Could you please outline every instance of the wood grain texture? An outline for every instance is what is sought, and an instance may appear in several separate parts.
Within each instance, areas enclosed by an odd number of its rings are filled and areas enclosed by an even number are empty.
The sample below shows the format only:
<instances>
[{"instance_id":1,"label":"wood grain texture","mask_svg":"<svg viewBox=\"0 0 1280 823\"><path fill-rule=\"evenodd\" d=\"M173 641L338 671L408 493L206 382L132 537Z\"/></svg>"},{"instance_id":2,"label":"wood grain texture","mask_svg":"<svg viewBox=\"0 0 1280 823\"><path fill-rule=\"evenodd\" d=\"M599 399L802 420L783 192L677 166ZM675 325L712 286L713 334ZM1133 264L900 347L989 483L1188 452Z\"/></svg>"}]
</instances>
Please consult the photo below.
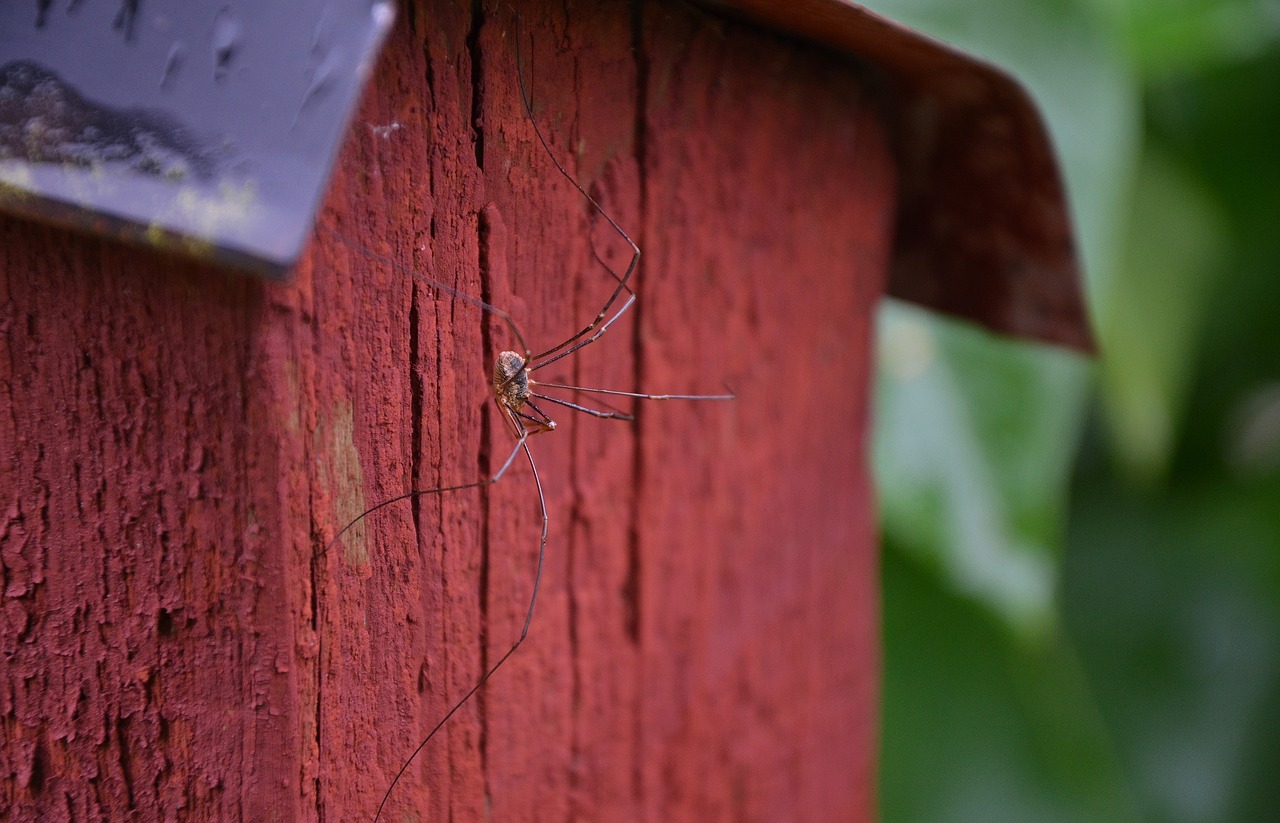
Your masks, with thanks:
<instances>
[{"instance_id":1,"label":"wood grain texture","mask_svg":"<svg viewBox=\"0 0 1280 823\"><path fill-rule=\"evenodd\" d=\"M288 820L303 802L296 761L299 708L297 649L303 607L291 589L307 578L306 484L302 482L301 432L282 368L299 326L273 324L273 314L291 309L255 282L13 220L0 221L0 328L0 445L2 605L0 720L0 818L17 821L160 819L267 819L267 809Z\"/></svg>"},{"instance_id":2,"label":"wood grain texture","mask_svg":"<svg viewBox=\"0 0 1280 823\"><path fill-rule=\"evenodd\" d=\"M644 455L640 526L642 646L645 677L641 767L646 798L662 798L646 819L872 820L878 664L875 535L867 456L873 315L887 266L894 183L885 138L853 74L795 45L655 7L647 17L646 245L643 382L656 386L718 372L739 392L727 421L721 409L657 407L641 421Z\"/></svg>"},{"instance_id":3,"label":"wood grain texture","mask_svg":"<svg viewBox=\"0 0 1280 823\"><path fill-rule=\"evenodd\" d=\"M552 166L519 104L510 9L439 3L405 8L344 151L316 241L291 284L271 285L13 220L0 221L0 450L3 689L0 693L0 809L8 820L369 820L393 774L431 726L518 634L532 583L540 523L529 469L519 464L498 485L389 506L321 550L355 513L406 490L479 480L492 472L512 447L486 387L493 354L512 345L503 324L474 304L405 274L409 268L508 310L535 351L583 327L613 284L594 257L625 267L625 248ZM556 413L560 429L532 440L552 519L546 571L529 642L426 748L391 796L385 820L872 820L878 667L875 535L866 464L872 311L885 283L894 180L883 133L850 70L804 49L675 5L522 5L523 56L538 120L554 152L644 248L634 309L597 342L537 376L625 390L719 393L726 382L739 394L735 403L646 403L636 425Z\"/></svg>"}]
</instances>

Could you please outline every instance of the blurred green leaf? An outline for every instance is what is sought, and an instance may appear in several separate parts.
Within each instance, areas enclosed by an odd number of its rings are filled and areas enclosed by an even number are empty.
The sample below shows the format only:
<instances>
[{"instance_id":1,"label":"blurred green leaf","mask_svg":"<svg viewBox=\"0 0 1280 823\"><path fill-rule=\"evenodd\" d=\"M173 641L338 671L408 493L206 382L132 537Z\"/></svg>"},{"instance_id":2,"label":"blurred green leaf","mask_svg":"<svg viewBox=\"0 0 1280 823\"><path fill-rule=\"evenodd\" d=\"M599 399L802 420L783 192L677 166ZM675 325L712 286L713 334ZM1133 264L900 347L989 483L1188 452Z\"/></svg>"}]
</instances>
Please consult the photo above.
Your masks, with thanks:
<instances>
[{"instance_id":1,"label":"blurred green leaf","mask_svg":"<svg viewBox=\"0 0 1280 823\"><path fill-rule=\"evenodd\" d=\"M1197 344L1215 275L1222 270L1226 242L1222 219L1207 195L1168 160L1151 151L1143 159L1137 179L1122 262L1098 313L1098 333L1104 355L1102 366L1104 399L1118 460L1132 478L1147 482L1163 478L1171 457L1190 378L1195 369Z\"/></svg>"},{"instance_id":2,"label":"blurred green leaf","mask_svg":"<svg viewBox=\"0 0 1280 823\"><path fill-rule=\"evenodd\" d=\"M1271 0L1092 0L1092 4L1108 19L1109 26L1122 41L1134 65L1145 75L1153 77L1202 71L1215 65L1246 59L1257 54L1280 37L1280 12Z\"/></svg>"},{"instance_id":3,"label":"blurred green leaf","mask_svg":"<svg viewBox=\"0 0 1280 823\"><path fill-rule=\"evenodd\" d=\"M1021 633L1041 633L1052 624L1057 545L1088 369L1076 355L1001 339L978 330L896 302L883 307L880 318L875 469L884 533L940 571L949 587L988 605Z\"/></svg>"},{"instance_id":4,"label":"blurred green leaf","mask_svg":"<svg viewBox=\"0 0 1280 823\"><path fill-rule=\"evenodd\" d=\"M1118 743L1118 750L1149 820L1184 823L1280 820L1280 794L1274 789L1280 771L1280 744L1274 735L1280 716L1280 538L1280 480L1250 484L1192 481L1161 497L1139 493L1095 473L1082 483L1072 525L1064 590L1065 626L1078 645L1102 712Z\"/></svg>"},{"instance_id":5,"label":"blurred green leaf","mask_svg":"<svg viewBox=\"0 0 1280 823\"><path fill-rule=\"evenodd\" d=\"M1267 823L1280 819L1280 565L1280 167L1275 157L1280 125L1280 7L1272 0L967 0L900 0L874 8L998 61L1027 83L1044 109L1065 164L1104 352L1097 409L1079 451L1062 567L1055 549L1085 377L1078 365L966 331L896 306L885 310L876 457L884 512L885 695L881 810L890 823L949 820L1138 820L1160 823Z\"/></svg>"},{"instance_id":6,"label":"blurred green leaf","mask_svg":"<svg viewBox=\"0 0 1280 823\"><path fill-rule=\"evenodd\" d=\"M925 573L902 552L888 551L883 566L885 653L880 812L884 821L927 821L931 823L1050 823L1082 821L1125 823L1141 819L1077 661L1055 633L1034 644L1015 643L1003 625L987 610L950 592L935 575Z\"/></svg>"}]
</instances>

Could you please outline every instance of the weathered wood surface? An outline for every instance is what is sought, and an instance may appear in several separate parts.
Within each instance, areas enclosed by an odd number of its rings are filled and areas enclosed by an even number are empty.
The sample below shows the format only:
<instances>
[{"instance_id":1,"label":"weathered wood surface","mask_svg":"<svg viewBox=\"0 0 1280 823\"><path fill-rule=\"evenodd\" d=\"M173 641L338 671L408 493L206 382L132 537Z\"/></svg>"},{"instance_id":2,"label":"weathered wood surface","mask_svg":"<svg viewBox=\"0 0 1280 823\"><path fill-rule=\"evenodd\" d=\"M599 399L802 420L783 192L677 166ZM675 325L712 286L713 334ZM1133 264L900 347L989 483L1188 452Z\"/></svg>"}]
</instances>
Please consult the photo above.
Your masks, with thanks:
<instances>
[{"instance_id":1,"label":"weathered wood surface","mask_svg":"<svg viewBox=\"0 0 1280 823\"><path fill-rule=\"evenodd\" d=\"M483 478L511 449L486 387L492 354L512 344L494 318L322 233L291 284L266 284L8 218L0 221L0 655L0 817L11 820L365 820L420 737L518 634L532 582L539 520L527 465L492 487L389 506L316 558L340 526L362 508L407 490ZM735 403L648 403L636 425L556 414L561 429L532 441L552 516L547 565L530 641L421 754L388 803L386 820L872 820L878 667L874 527L866 464L872 309L883 287L894 179L882 132L851 71L788 43L672 5L524 7L525 59L539 121L555 151L644 248L635 309L597 342L542 376L654 392L738 392ZM330 230L511 312L535 351L579 329L612 285L590 251L621 267L622 247L549 163L519 105L510 10L443 4L405 8L348 143L321 222Z\"/></svg>"}]
</instances>

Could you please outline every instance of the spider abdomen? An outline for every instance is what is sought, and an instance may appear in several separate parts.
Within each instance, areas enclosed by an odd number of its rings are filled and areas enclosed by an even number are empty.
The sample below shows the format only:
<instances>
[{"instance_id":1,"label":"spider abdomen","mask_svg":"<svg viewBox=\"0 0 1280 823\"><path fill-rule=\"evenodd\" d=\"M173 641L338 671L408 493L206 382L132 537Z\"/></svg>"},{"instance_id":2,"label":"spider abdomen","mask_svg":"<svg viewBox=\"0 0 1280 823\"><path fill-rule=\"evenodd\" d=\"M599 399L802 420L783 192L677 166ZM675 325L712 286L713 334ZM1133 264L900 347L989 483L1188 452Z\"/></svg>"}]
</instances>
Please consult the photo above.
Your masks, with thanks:
<instances>
[{"instance_id":1,"label":"spider abdomen","mask_svg":"<svg viewBox=\"0 0 1280 823\"><path fill-rule=\"evenodd\" d=\"M514 412L521 411L531 395L530 381L523 356L513 351L504 351L499 354L495 361L493 376L493 390L498 404Z\"/></svg>"}]
</instances>

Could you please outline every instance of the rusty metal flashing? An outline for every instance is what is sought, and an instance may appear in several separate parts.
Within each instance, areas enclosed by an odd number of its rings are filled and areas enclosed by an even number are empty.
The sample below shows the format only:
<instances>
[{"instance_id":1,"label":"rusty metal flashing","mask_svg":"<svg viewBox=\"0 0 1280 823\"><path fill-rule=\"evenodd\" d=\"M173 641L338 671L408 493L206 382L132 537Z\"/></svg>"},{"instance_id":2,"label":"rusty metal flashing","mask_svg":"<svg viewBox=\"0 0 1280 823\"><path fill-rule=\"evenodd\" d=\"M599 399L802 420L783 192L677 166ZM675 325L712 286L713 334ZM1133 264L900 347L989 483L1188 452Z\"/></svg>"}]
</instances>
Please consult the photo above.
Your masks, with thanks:
<instances>
[{"instance_id":1,"label":"rusty metal flashing","mask_svg":"<svg viewBox=\"0 0 1280 823\"><path fill-rule=\"evenodd\" d=\"M1048 132L1028 92L1005 70L845 0L699 0L706 5L858 58L883 77L887 88L885 108L898 166L897 218L888 292L893 296L975 321L996 331L1094 352L1095 348L1085 308L1067 198Z\"/></svg>"}]
</instances>

